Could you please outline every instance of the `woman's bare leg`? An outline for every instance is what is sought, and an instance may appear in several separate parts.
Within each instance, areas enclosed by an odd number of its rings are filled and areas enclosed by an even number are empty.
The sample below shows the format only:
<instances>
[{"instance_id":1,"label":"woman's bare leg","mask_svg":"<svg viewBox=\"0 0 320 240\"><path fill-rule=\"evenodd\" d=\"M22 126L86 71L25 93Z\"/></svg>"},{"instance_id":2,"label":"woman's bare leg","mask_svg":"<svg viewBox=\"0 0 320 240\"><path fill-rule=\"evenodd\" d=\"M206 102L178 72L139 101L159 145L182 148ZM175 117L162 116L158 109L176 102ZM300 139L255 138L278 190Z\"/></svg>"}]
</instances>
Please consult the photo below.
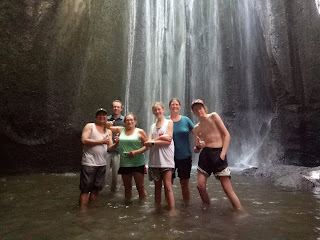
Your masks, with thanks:
<instances>
[{"instance_id":1,"label":"woman's bare leg","mask_svg":"<svg viewBox=\"0 0 320 240\"><path fill-rule=\"evenodd\" d=\"M124 183L125 192L125 196L126 200L130 200L132 196L132 174L122 174L123 183Z\"/></svg>"},{"instance_id":2,"label":"woman's bare leg","mask_svg":"<svg viewBox=\"0 0 320 240\"><path fill-rule=\"evenodd\" d=\"M144 184L144 175L143 173L135 172L134 171L133 176L135 180L137 190L139 194L139 200L141 200L145 199L147 195Z\"/></svg>"},{"instance_id":3,"label":"woman's bare leg","mask_svg":"<svg viewBox=\"0 0 320 240\"><path fill-rule=\"evenodd\" d=\"M175 204L173 192L172 187L172 172L170 171L168 171L164 173L163 178L164 185L165 189L167 202L169 206L170 210L175 209Z\"/></svg>"}]
</instances>

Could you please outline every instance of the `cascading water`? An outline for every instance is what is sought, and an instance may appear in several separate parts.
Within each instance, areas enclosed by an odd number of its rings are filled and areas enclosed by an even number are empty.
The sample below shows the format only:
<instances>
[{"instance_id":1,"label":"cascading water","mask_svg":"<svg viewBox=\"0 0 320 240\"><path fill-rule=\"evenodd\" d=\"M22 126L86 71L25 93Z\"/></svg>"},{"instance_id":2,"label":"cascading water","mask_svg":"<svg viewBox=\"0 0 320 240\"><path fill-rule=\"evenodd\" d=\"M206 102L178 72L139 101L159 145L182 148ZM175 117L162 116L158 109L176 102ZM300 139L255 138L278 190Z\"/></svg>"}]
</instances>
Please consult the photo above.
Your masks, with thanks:
<instances>
[{"instance_id":1,"label":"cascading water","mask_svg":"<svg viewBox=\"0 0 320 240\"><path fill-rule=\"evenodd\" d=\"M171 97L178 97L183 103L185 98L186 78L186 27L185 6L183 1L144 1L136 4L131 3L131 8L138 8L129 10L133 14L138 12L135 17L131 16L129 48L129 53L127 81L130 85L127 84L126 99L126 109L143 116L140 124L146 129L153 123L151 107L152 103L156 101L163 101L166 107ZM141 103L136 100L137 94L144 101ZM141 58L141 51L143 55Z\"/></svg>"},{"instance_id":2,"label":"cascading water","mask_svg":"<svg viewBox=\"0 0 320 240\"><path fill-rule=\"evenodd\" d=\"M129 9L130 13L129 14L129 31L128 52L127 79L125 97L126 95L124 107L125 105L125 111L127 114L130 110L129 109L130 91L131 85L133 60L134 46L135 36L136 30L135 32L136 24L136 6L137 4L135 0L131 0L133 1L130 1L131 5Z\"/></svg>"},{"instance_id":3,"label":"cascading water","mask_svg":"<svg viewBox=\"0 0 320 240\"><path fill-rule=\"evenodd\" d=\"M221 53L219 15L219 5L218 1L189 1L187 4L188 7L189 17L188 21L190 26L188 35L190 39L189 64L188 68L190 69L189 74L190 89L189 93L192 99L197 98L204 98L207 106L212 110L219 112L221 111L221 83L223 80L221 68ZM190 102L186 104L189 106Z\"/></svg>"},{"instance_id":4,"label":"cascading water","mask_svg":"<svg viewBox=\"0 0 320 240\"><path fill-rule=\"evenodd\" d=\"M152 121L152 116L150 103L157 101L163 101L166 107L170 99L174 96L178 97L184 103L185 87L186 77L185 79L186 57L186 33L184 5L183 1L145 1L146 21L146 55L145 62L146 66L145 71L145 85L144 90L146 94L145 97L146 103L145 108L148 120L147 125L150 126Z\"/></svg>"},{"instance_id":5,"label":"cascading water","mask_svg":"<svg viewBox=\"0 0 320 240\"><path fill-rule=\"evenodd\" d=\"M236 13L233 19L233 24L237 32L237 37L234 44L239 44L238 50L240 66L238 72L240 81L239 86L241 91L237 93L241 96L241 102L237 111L242 116L238 120L240 123L238 127L230 126L236 134L235 139L232 143L235 147L231 152L235 160L235 166L239 169L259 165L259 160L256 154L260 149L265 139L268 135L273 115L269 105L270 97L267 93L262 93L261 89L265 88L257 72L263 63L257 63L257 59L261 58L260 46L261 42L257 30L257 18L255 18L254 4L253 0L243 1L238 0L233 11Z\"/></svg>"},{"instance_id":6,"label":"cascading water","mask_svg":"<svg viewBox=\"0 0 320 240\"><path fill-rule=\"evenodd\" d=\"M142 122L140 126L147 130L153 121L152 117L151 106L154 101L163 101L166 107L168 102L173 97L179 98L182 103L182 114L187 115L197 121L191 114L190 105L191 99L200 98L204 100L210 111L215 111L221 116L230 132L232 137L232 141L228 152L231 165L237 168L244 168L258 165L258 152L268 134L272 117L273 107L267 83L270 79L270 75L266 71L265 42L255 12L255 1L225 1L220 0L208 1L180 0L153 1L148 0L131 5L131 13L134 18L130 25L129 56L128 73L126 99L126 107L141 116ZM144 102L138 102L142 98Z\"/></svg>"}]
</instances>

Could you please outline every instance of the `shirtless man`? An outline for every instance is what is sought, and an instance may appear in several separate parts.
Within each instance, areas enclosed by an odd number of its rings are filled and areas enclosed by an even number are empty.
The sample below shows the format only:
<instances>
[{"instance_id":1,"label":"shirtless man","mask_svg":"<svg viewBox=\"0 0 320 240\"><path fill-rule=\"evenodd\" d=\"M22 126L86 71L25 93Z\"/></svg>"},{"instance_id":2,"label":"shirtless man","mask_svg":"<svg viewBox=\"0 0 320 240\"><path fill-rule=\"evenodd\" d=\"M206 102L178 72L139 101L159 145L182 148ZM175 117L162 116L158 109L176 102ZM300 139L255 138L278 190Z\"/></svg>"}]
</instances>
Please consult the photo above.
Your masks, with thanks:
<instances>
[{"instance_id":1,"label":"shirtless man","mask_svg":"<svg viewBox=\"0 0 320 240\"><path fill-rule=\"evenodd\" d=\"M197 153L201 152L199 157L197 181L197 187L203 203L209 205L210 203L210 199L207 192L206 187L207 178L213 173L218 180L220 181L224 191L232 204L234 209L238 210L242 209L241 203L232 188L230 180L230 170L227 161L226 154L230 141L230 135L224 124L218 114L214 112L209 114L207 112L207 108L201 99L197 99L192 102L191 108L194 114L200 121L196 124L194 129L195 143L194 152Z\"/></svg>"}]
</instances>

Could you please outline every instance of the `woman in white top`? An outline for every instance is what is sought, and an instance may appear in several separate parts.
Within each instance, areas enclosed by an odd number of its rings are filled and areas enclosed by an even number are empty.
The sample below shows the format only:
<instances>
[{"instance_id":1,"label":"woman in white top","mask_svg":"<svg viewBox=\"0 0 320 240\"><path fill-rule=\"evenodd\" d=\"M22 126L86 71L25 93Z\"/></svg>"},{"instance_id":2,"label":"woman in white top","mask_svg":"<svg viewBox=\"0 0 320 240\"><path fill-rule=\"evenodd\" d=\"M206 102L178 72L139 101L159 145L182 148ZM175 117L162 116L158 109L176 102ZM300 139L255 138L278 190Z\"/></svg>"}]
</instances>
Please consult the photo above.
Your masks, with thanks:
<instances>
[{"instance_id":1,"label":"woman in white top","mask_svg":"<svg viewBox=\"0 0 320 240\"><path fill-rule=\"evenodd\" d=\"M175 209L175 205L173 192L172 187L172 172L174 168L174 145L172 137L173 133L173 124L172 120L165 119L164 112L164 106L161 102L157 102L153 104L152 109L154 115L157 119L155 123L151 126L151 132L148 141L143 144L150 149L149 158L148 168L149 166L148 172L150 181L154 180L155 186L155 202L158 207L161 203L161 197L162 181L165 189L165 196L171 213Z\"/></svg>"}]
</instances>

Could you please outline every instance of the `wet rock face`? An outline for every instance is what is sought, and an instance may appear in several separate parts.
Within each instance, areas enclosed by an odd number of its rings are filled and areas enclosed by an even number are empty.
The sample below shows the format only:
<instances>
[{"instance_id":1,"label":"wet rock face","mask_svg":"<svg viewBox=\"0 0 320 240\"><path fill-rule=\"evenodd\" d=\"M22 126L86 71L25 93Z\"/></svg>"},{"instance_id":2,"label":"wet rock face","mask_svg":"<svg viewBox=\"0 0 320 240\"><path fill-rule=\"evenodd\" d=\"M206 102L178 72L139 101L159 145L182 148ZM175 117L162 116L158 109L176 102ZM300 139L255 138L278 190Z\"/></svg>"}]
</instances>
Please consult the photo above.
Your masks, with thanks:
<instances>
[{"instance_id":1,"label":"wet rock face","mask_svg":"<svg viewBox=\"0 0 320 240\"><path fill-rule=\"evenodd\" d=\"M281 149L282 154L281 163L308 166L316 166L320 164L320 140L319 136L320 124L320 82L318 77L320 73L320 16L315 1L300 1L266 1L262 6L258 6L258 10L263 28L265 33L271 67L270 71L272 72L275 92L276 116L272 124L273 132L270 137L277 139Z\"/></svg>"},{"instance_id":2,"label":"wet rock face","mask_svg":"<svg viewBox=\"0 0 320 240\"><path fill-rule=\"evenodd\" d=\"M121 82L123 78L125 61L125 31L124 22L126 11L126 1L86 1L82 0L72 1L34 0L16 1L9 1L5 0L0 2L0 27L1 31L0 52L0 72L1 76L0 95L1 104L0 115L0 131L1 153L0 169L5 172L56 171L78 169L81 153L80 137L83 126L88 122L94 121L95 110L101 106L110 110L110 101L123 98L123 91Z\"/></svg>"}]
</instances>

